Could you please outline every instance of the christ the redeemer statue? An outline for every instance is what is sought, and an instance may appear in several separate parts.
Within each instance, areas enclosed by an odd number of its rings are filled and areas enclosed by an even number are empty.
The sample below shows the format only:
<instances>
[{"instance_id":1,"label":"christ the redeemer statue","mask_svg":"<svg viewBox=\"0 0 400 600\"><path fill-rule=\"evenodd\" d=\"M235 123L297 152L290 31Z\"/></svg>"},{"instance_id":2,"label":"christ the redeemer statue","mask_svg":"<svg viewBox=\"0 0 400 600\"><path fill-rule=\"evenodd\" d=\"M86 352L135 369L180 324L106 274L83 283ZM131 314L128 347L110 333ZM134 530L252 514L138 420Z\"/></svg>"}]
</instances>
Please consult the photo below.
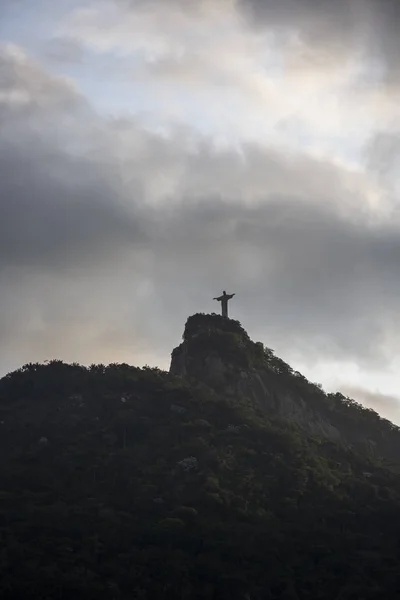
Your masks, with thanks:
<instances>
[{"instance_id":1,"label":"christ the redeemer statue","mask_svg":"<svg viewBox=\"0 0 400 600\"><path fill-rule=\"evenodd\" d=\"M216 297L212 299L219 301L220 303L221 301L222 312L222 316L228 318L228 301L236 294L227 294L224 290L223 293L220 297Z\"/></svg>"}]
</instances>

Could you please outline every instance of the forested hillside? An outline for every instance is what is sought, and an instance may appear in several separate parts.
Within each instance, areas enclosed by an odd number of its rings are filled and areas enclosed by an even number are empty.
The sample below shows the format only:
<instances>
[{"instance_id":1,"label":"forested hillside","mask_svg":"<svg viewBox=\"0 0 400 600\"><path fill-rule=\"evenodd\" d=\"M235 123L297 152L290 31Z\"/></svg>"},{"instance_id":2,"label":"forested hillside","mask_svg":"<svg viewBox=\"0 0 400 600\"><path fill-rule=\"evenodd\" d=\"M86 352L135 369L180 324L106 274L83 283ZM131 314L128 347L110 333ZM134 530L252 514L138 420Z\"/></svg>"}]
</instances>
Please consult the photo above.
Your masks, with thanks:
<instances>
[{"instance_id":1,"label":"forested hillside","mask_svg":"<svg viewBox=\"0 0 400 600\"><path fill-rule=\"evenodd\" d=\"M183 341L172 353L171 373L206 383L210 387L230 399L234 405L247 405L267 416L279 416L296 424L309 434L327 438L373 457L398 464L400 455L400 428L370 409L340 393L325 393L320 385L312 383L261 343L252 341L239 322L213 314L209 315L200 313L189 317L184 330Z\"/></svg>"},{"instance_id":2,"label":"forested hillside","mask_svg":"<svg viewBox=\"0 0 400 600\"><path fill-rule=\"evenodd\" d=\"M196 380L149 368L140 369L123 364L82 366L54 361L47 364L29 364L0 380L0 598L5 599L188 599L385 600L399 597L400 476L380 458L319 436L308 435L297 425L277 415L264 413L258 405L239 401Z\"/></svg>"}]
</instances>

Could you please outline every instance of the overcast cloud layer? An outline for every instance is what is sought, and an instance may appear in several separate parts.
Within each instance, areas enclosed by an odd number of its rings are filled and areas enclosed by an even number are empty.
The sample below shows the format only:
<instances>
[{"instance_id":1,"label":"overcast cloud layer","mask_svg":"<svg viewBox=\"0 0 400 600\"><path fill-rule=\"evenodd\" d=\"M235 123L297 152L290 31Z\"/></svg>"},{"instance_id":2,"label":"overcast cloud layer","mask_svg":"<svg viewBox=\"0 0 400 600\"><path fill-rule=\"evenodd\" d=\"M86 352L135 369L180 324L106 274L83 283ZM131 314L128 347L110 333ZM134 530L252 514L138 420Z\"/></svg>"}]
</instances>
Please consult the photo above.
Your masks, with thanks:
<instances>
[{"instance_id":1,"label":"overcast cloud layer","mask_svg":"<svg viewBox=\"0 0 400 600\"><path fill-rule=\"evenodd\" d=\"M393 1L351 0L334 2L230 0L190 2L160 0L66 1L63 7L41 0L25 24L21 19L29 4L2 3L0 62L0 375L25 363L60 357L67 361L148 363L168 369L170 352L180 338L187 315L219 309L211 299L223 289L237 292L230 311L251 334L327 389L340 388L399 423L397 371L399 361L400 229L398 164L400 148L399 70L400 44L398 33L400 5ZM47 27L35 36L32 32L37 20Z\"/></svg>"}]
</instances>

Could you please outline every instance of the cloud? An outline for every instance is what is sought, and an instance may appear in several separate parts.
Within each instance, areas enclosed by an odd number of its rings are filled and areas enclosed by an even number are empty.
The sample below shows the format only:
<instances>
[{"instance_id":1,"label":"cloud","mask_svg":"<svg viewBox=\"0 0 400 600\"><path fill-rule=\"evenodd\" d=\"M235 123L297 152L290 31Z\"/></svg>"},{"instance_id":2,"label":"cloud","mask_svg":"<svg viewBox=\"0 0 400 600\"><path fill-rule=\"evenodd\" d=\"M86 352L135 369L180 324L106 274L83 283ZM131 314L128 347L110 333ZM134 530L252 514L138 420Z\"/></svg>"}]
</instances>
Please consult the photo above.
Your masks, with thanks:
<instances>
[{"instance_id":1,"label":"cloud","mask_svg":"<svg viewBox=\"0 0 400 600\"><path fill-rule=\"evenodd\" d=\"M396 424L400 424L400 398L390 395L379 393L378 391L374 392L358 387L346 386L342 386L341 391L348 396L356 400L365 406L374 410L387 418Z\"/></svg>"},{"instance_id":2,"label":"cloud","mask_svg":"<svg viewBox=\"0 0 400 600\"><path fill-rule=\"evenodd\" d=\"M312 46L316 51L323 52L328 60L339 61L348 56L349 51L363 53L367 59L375 58L381 60L386 72L386 80L397 80L399 72L398 67L399 46L398 33L400 22L400 8L396 0L340 0L333 2L326 0L316 3L311 0L286 0L276 3L271 0L239 0L239 6L248 19L253 28L281 28L285 31L296 32L307 49Z\"/></svg>"},{"instance_id":3,"label":"cloud","mask_svg":"<svg viewBox=\"0 0 400 600\"><path fill-rule=\"evenodd\" d=\"M2 292L0 367L7 370L29 360L41 360L57 357L85 362L122 360L136 364L150 363L168 367L170 349L178 343L188 314L218 310L212 299L220 289L236 292L232 316L239 318L252 335L287 357L291 352L341 360L354 359L367 365L388 362L396 351L400 331L396 319L399 293L399 215L382 187L361 170L324 157L285 151L279 146L242 142L240 152L216 145L186 127L169 127L169 134L157 134L144 128L137 118L110 118L97 113L69 80L52 75L16 47L5 46L0 53L0 121L3 125L0 143L0 281Z\"/></svg>"},{"instance_id":4,"label":"cloud","mask_svg":"<svg viewBox=\"0 0 400 600\"><path fill-rule=\"evenodd\" d=\"M372 172L389 188L395 188L398 183L398 179L397 175L400 158L400 131L378 131L371 138L365 148L365 154L368 168Z\"/></svg>"},{"instance_id":5,"label":"cloud","mask_svg":"<svg viewBox=\"0 0 400 600\"><path fill-rule=\"evenodd\" d=\"M105 174L102 161L107 160L94 140L95 128L94 114L68 80L50 76L16 47L6 45L0 53L0 60L2 76L0 90L0 121L3 125L0 143L0 173L2 197L0 227L0 268L18 266L59 269L91 253L108 253L117 239L119 246L140 238L141 234L135 224L133 211L122 210L117 198L110 202L113 195L118 194L119 180L111 165Z\"/></svg>"},{"instance_id":6,"label":"cloud","mask_svg":"<svg viewBox=\"0 0 400 600\"><path fill-rule=\"evenodd\" d=\"M59 64L80 64L83 62L85 55L83 44L72 37L52 37L46 42L43 52L45 58Z\"/></svg>"},{"instance_id":7,"label":"cloud","mask_svg":"<svg viewBox=\"0 0 400 600\"><path fill-rule=\"evenodd\" d=\"M48 74L18 47L6 45L0 51L0 121L3 127L0 142L0 279L2 293L0 366L2 370L17 366L20 362L60 354L71 357L81 340L84 348L80 358L102 354L94 349L106 338L108 351L117 355L123 344L124 335L120 328L118 348L112 335L114 310L118 310L124 282L114 287L114 293L107 288L114 275L107 270L113 264L113 271L118 272L118 263L127 247L138 250L137 256L131 259L130 265L138 274L142 268L140 250L145 234L140 227L134 204L130 205L118 169L118 159L111 160L104 150L110 140L102 130L102 123L69 81ZM129 194L140 193L134 182L130 183ZM145 354L146 341L141 342L141 352ZM129 330L134 338L135 327Z\"/></svg>"},{"instance_id":8,"label":"cloud","mask_svg":"<svg viewBox=\"0 0 400 600\"><path fill-rule=\"evenodd\" d=\"M222 54L213 54L216 64L227 60L230 52L234 61L250 52L266 63L271 52L281 66L293 73L299 69L302 78L308 69L315 74L331 76L333 70L342 69L355 60L368 63L370 72L358 71L359 83L374 83L374 76L387 81L397 78L399 49L398 32L400 9L396 0L323 0L317 3L310 0L283 0L278 3L273 0L221 0L190 2L155 0L144 2L136 0L105 0L97 4L90 3L73 13L68 25L101 50L113 49L121 51L131 48L141 49L152 63L166 56L179 62L183 55L187 54L200 61L217 47Z\"/></svg>"},{"instance_id":9,"label":"cloud","mask_svg":"<svg viewBox=\"0 0 400 600\"><path fill-rule=\"evenodd\" d=\"M2 124L6 125L8 115L25 114L34 109L47 109L51 114L51 111L63 111L85 104L84 98L78 94L74 84L71 80L51 77L37 64L28 58L22 48L13 44L3 44L0 48L1 74L0 86L0 105L2 112Z\"/></svg>"},{"instance_id":10,"label":"cloud","mask_svg":"<svg viewBox=\"0 0 400 600\"><path fill-rule=\"evenodd\" d=\"M316 4L309 1L258 2L254 0L230 0L189 2L105 0L73 12L59 29L58 36L72 36L97 56L107 57L108 66L103 75L123 96L127 88L117 87L130 81L133 89L139 85L151 100L155 118L178 120L193 124L209 134L231 140L275 139L291 147L305 146L358 162L363 160L362 148L378 127L382 130L392 128L398 112L399 91L394 83L395 64L380 47L387 43L392 25L371 0Z\"/></svg>"}]
</instances>

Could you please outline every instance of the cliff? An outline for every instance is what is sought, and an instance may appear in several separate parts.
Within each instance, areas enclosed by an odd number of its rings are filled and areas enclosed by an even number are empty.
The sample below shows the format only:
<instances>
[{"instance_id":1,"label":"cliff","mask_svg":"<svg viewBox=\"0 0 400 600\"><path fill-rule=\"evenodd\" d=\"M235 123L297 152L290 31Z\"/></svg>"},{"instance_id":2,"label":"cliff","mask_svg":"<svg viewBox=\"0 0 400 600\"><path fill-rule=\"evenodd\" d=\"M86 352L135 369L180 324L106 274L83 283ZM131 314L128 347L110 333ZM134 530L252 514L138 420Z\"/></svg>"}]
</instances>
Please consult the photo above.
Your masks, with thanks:
<instances>
[{"instance_id":1,"label":"cliff","mask_svg":"<svg viewBox=\"0 0 400 600\"><path fill-rule=\"evenodd\" d=\"M381 457L389 461L400 462L400 428L380 416L374 411L366 408L339 393L327 394L318 386L309 382L302 374L294 370L261 343L252 341L239 322L216 315L196 314L188 318L184 331L183 341L172 353L170 372L175 375L200 381L238 405L248 405L266 415L288 420L302 429L308 434L325 438L354 448L375 457Z\"/></svg>"}]
</instances>

